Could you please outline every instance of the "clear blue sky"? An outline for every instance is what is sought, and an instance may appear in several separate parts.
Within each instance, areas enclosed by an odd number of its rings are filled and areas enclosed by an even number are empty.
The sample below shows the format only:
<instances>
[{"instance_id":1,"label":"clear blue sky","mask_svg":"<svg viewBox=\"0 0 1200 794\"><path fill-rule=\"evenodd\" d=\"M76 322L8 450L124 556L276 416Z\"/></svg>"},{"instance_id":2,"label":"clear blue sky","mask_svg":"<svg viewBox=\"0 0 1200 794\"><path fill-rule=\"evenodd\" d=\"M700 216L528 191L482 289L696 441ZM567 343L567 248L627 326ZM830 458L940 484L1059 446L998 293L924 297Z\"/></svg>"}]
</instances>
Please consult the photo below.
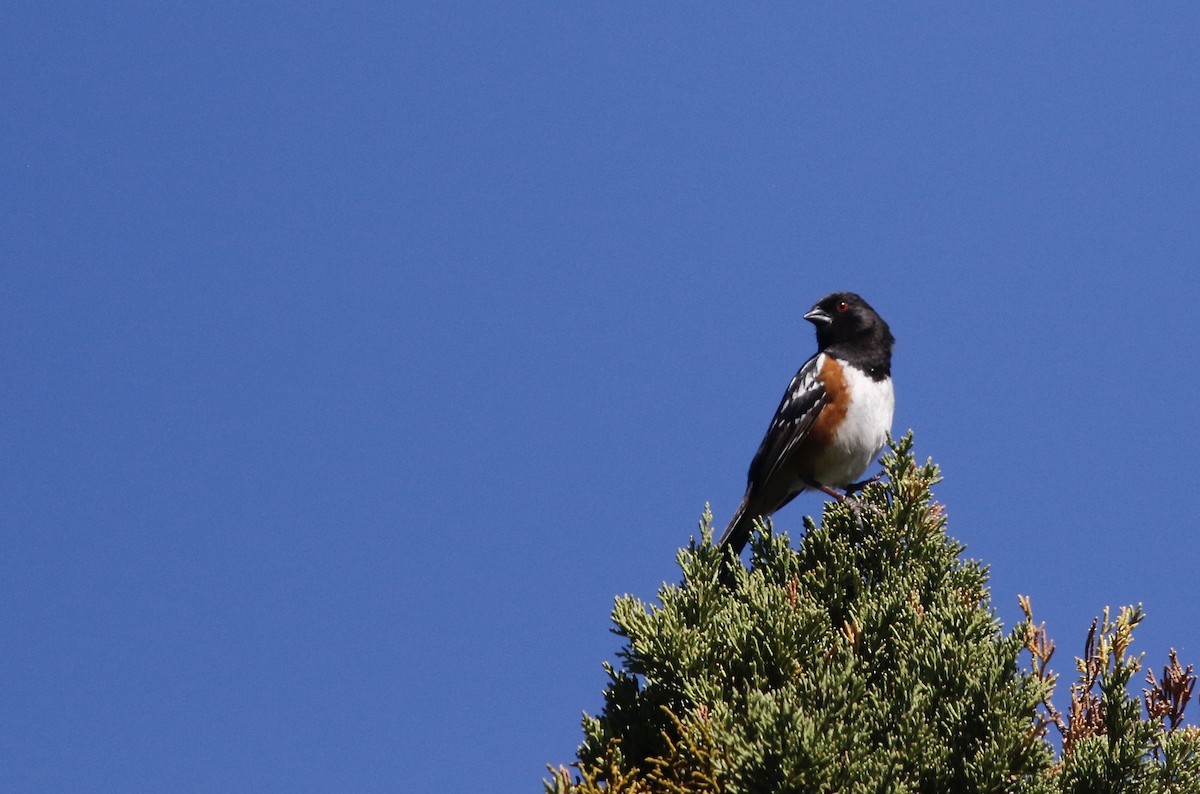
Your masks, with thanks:
<instances>
[{"instance_id":1,"label":"clear blue sky","mask_svg":"<svg viewBox=\"0 0 1200 794\"><path fill-rule=\"evenodd\" d=\"M896 426L943 466L952 533L992 569L993 600L1008 627L1027 593L1061 647L1055 667L1069 673L1091 618L1105 605L1143 601L1150 616L1137 642L1157 668L1171 646L1199 663L1195 434L1200 353L1200 5L949 4L861 9L675 4L546 4L12 3L0 13L0 371L0 681L0 788L6 791L539 791L544 764L572 760L580 711L600 709L612 598L677 580L674 551L687 541L707 500L721 523L740 499L747 464L787 381L816 344L801 312L834 288L860 291L895 330ZM791 531L822 502L805 495L777 517Z\"/></svg>"}]
</instances>

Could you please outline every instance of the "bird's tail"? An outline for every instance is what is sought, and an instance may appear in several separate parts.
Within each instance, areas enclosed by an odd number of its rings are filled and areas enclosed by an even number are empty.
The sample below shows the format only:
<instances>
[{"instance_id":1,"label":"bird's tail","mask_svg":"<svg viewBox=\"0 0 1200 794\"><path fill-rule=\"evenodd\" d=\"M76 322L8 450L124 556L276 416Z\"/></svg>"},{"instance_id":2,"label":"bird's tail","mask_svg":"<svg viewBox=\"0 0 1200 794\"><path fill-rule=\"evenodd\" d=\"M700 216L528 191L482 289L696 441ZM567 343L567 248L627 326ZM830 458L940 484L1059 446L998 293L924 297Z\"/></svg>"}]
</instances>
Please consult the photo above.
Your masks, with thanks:
<instances>
[{"instance_id":1,"label":"bird's tail","mask_svg":"<svg viewBox=\"0 0 1200 794\"><path fill-rule=\"evenodd\" d=\"M716 545L721 548L729 548L734 556L739 555L748 541L754 525L755 516L749 512L749 493L743 499L721 536Z\"/></svg>"}]
</instances>

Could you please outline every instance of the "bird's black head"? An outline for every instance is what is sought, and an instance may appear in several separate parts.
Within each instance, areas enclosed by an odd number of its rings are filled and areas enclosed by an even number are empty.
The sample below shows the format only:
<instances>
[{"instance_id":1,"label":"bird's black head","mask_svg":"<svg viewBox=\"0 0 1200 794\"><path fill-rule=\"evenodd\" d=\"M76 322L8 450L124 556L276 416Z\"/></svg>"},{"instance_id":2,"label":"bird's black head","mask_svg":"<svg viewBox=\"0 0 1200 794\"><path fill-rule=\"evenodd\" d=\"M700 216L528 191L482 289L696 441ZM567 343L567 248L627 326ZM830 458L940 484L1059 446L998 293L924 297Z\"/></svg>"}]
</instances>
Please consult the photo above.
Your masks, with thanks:
<instances>
[{"instance_id":1,"label":"bird's black head","mask_svg":"<svg viewBox=\"0 0 1200 794\"><path fill-rule=\"evenodd\" d=\"M849 292L835 292L818 301L804 317L816 326L819 351L829 351L875 371L881 370L886 376L890 371L890 360L894 339L887 324L866 301L856 294Z\"/></svg>"}]
</instances>

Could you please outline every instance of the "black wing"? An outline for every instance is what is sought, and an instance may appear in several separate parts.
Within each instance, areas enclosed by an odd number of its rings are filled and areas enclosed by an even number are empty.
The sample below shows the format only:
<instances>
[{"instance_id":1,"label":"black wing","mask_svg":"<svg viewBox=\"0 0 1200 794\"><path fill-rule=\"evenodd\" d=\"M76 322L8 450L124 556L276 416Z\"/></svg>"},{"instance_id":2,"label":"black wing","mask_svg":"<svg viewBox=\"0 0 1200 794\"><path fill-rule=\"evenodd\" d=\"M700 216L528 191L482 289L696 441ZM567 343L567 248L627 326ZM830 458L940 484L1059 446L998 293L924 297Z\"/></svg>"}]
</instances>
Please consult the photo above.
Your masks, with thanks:
<instances>
[{"instance_id":1,"label":"black wing","mask_svg":"<svg viewBox=\"0 0 1200 794\"><path fill-rule=\"evenodd\" d=\"M750 488L762 488L768 480L774 476L796 448L807 436L821 411L829 401L825 387L819 376L825 354L817 354L808 360L794 376L784 395L767 432L751 463L748 474L748 484Z\"/></svg>"}]
</instances>

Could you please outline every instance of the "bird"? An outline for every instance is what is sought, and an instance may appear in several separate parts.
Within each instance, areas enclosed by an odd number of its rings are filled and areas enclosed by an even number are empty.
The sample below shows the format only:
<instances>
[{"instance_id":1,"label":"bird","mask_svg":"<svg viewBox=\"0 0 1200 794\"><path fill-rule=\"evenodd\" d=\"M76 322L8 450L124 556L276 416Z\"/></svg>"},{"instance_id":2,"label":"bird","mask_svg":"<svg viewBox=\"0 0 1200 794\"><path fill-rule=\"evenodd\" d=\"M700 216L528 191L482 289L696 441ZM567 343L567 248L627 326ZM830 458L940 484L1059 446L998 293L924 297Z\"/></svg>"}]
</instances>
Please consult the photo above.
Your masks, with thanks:
<instances>
[{"instance_id":1,"label":"bird","mask_svg":"<svg viewBox=\"0 0 1200 794\"><path fill-rule=\"evenodd\" d=\"M894 411L894 391L891 376L891 362L894 338L888 325L865 300L853 292L835 292L819 300L803 317L816 327L817 352L802 365L787 388L764 437L748 469L746 493L717 544L738 556L748 541L756 519L771 516L806 489L818 490L840 500L871 481L857 482L882 450L891 428Z\"/></svg>"}]
</instances>

